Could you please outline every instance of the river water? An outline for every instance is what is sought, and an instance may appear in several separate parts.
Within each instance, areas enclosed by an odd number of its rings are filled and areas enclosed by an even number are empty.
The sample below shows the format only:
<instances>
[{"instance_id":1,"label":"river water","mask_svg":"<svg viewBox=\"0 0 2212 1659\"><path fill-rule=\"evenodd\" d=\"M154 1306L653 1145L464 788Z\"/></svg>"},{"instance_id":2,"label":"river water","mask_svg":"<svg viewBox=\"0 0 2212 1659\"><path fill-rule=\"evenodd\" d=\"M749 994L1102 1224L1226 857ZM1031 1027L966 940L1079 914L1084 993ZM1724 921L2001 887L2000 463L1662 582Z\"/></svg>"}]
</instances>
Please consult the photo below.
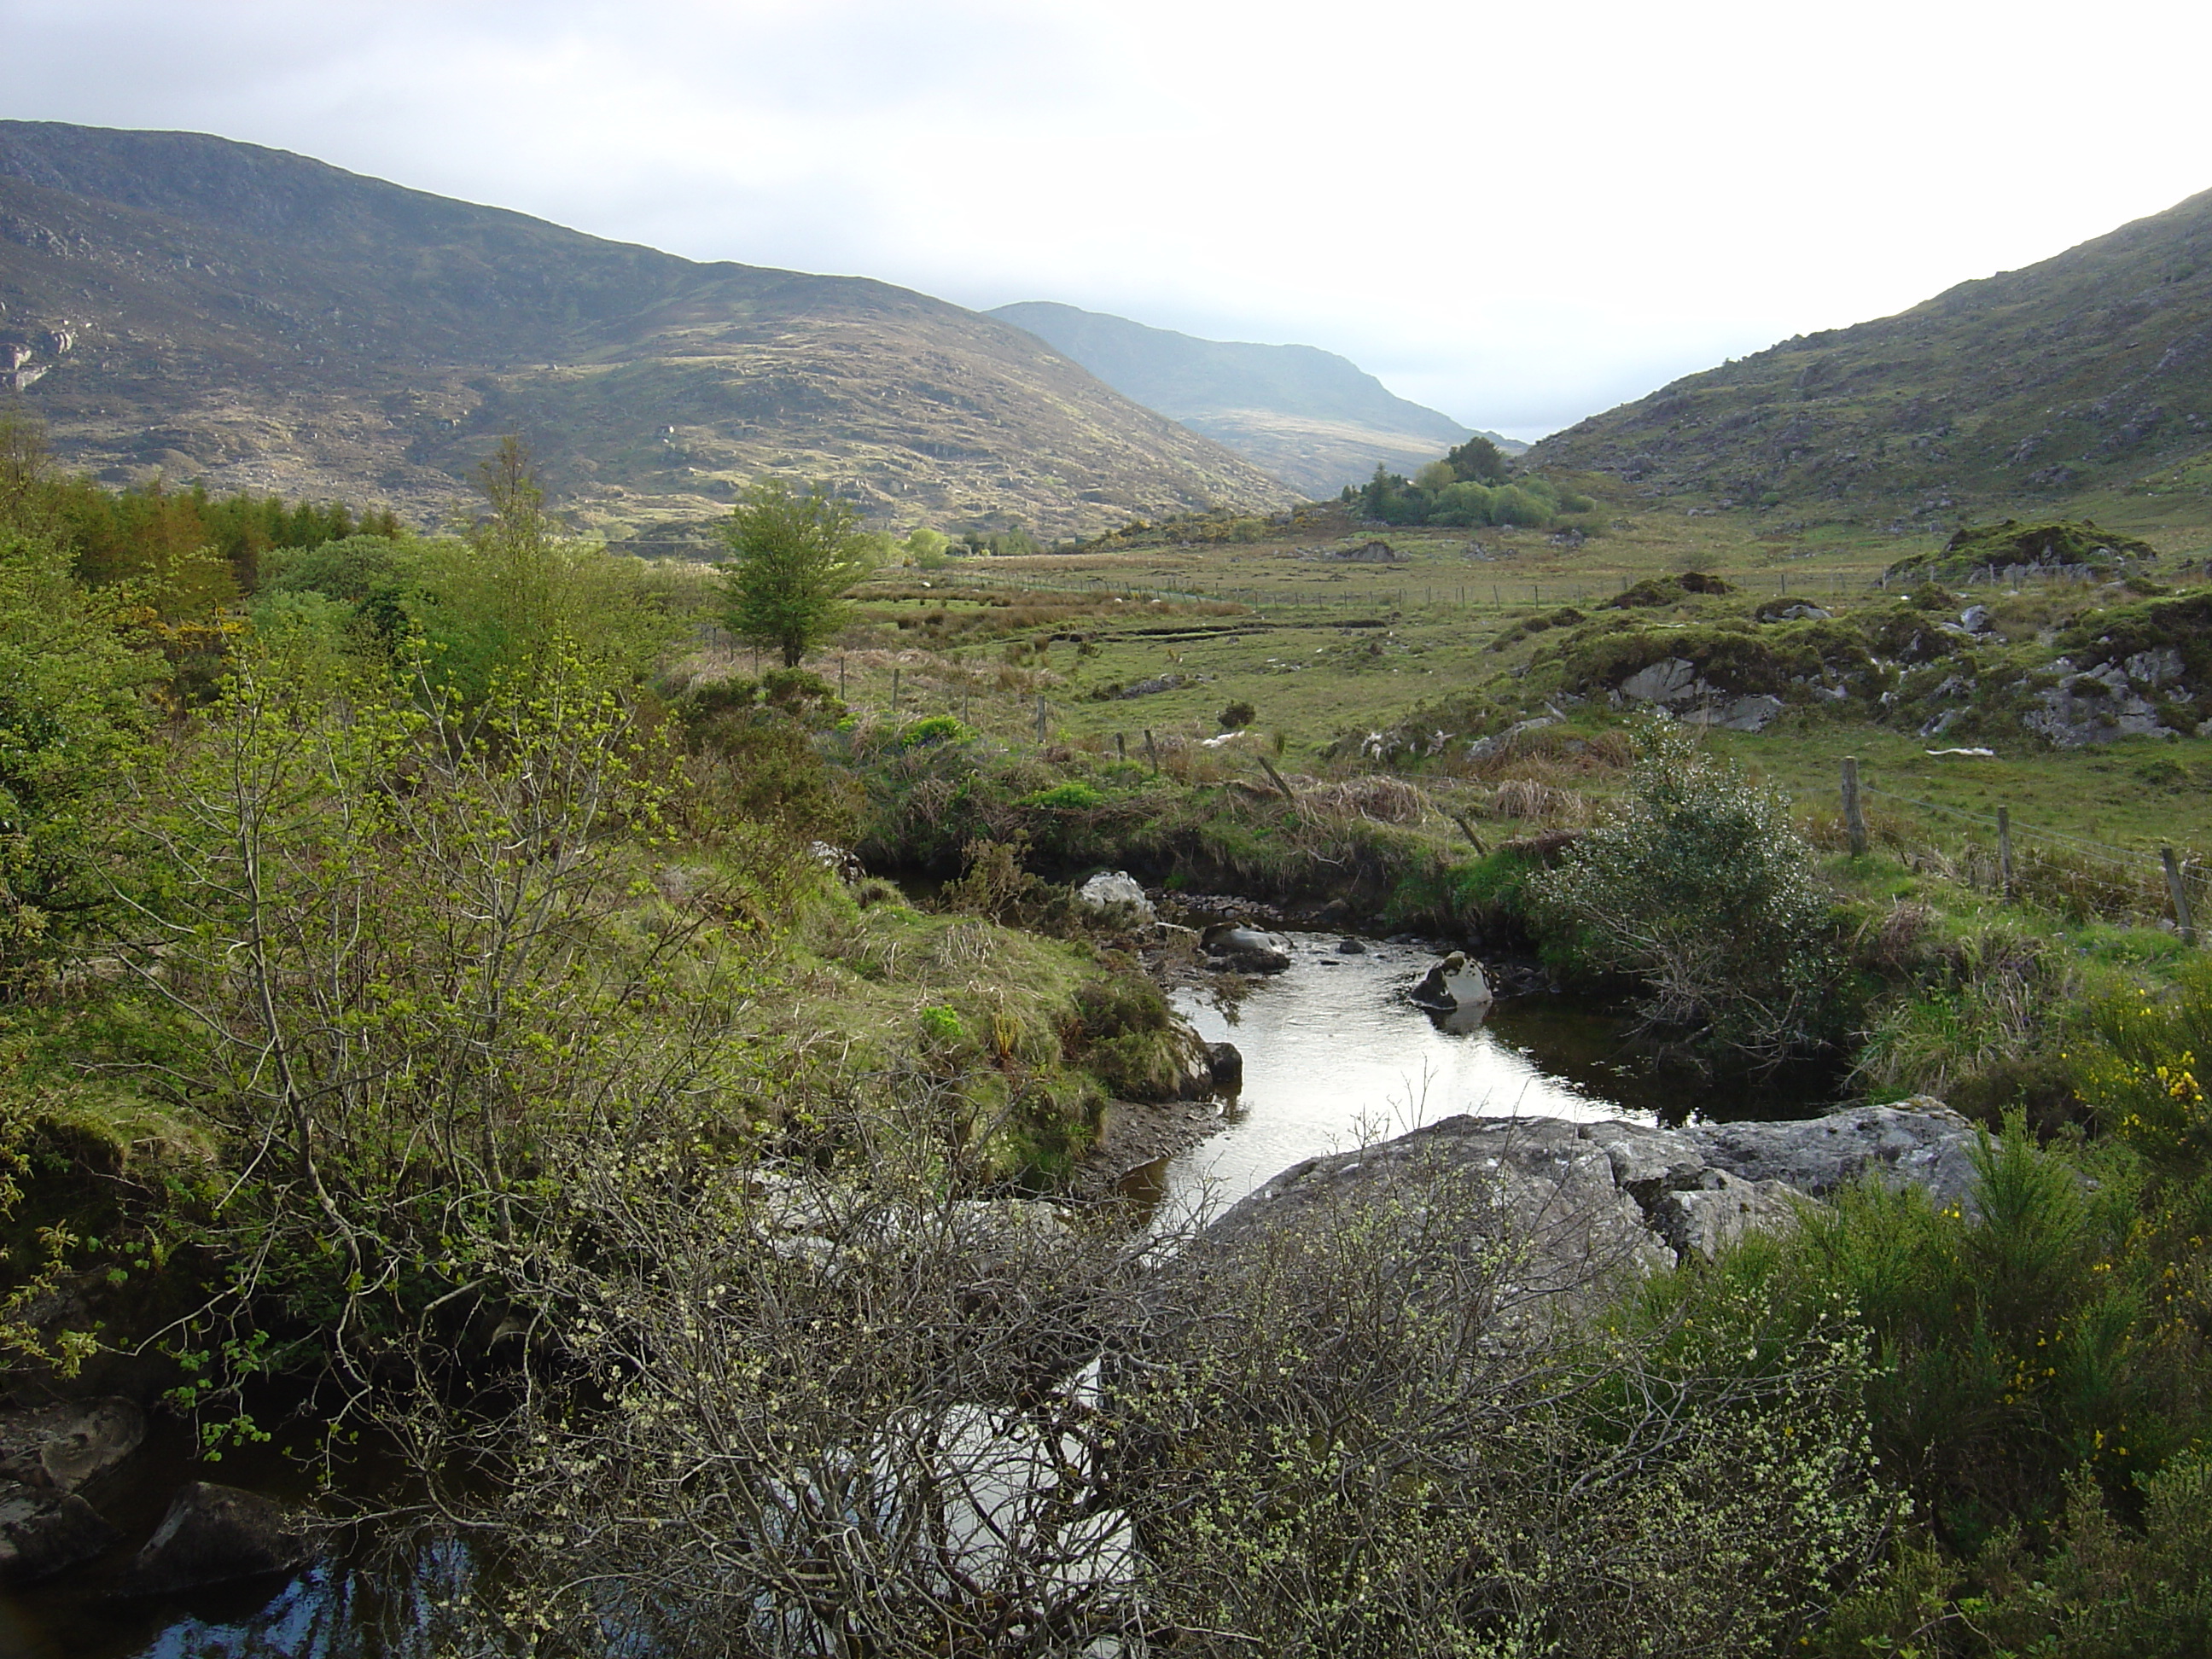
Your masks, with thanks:
<instances>
[{"instance_id":1,"label":"river water","mask_svg":"<svg viewBox=\"0 0 2212 1659\"><path fill-rule=\"evenodd\" d=\"M1234 1042L1244 1057L1243 1087L1224 1110L1220 1132L1181 1155L1134 1172L1123 1191L1166 1219L1231 1203L1291 1164L1462 1113L1679 1121L1686 1117L1788 1116L1822 1109L1819 1097L1802 1091L1793 1098L1715 1089L1686 1073L1663 1069L1639 1050L1619 1013L1550 994L1504 1000L1481 1020L1437 1018L1408 1003L1404 994L1437 958L1437 948L1407 941L1358 941L1356 951L1336 935L1292 933L1293 966L1255 982L1231 1006L1194 992L1178 993L1175 1004L1208 1040ZM0 1659L368 1659L357 1607L371 1589L359 1576L325 1563L281 1585L240 1586L166 1607L90 1601L65 1584L0 1596ZM142 1537L180 1479L240 1480L238 1471L165 1468L154 1508L117 1517ZM428 1657L429 1647L404 1641L399 1646Z\"/></svg>"}]
</instances>

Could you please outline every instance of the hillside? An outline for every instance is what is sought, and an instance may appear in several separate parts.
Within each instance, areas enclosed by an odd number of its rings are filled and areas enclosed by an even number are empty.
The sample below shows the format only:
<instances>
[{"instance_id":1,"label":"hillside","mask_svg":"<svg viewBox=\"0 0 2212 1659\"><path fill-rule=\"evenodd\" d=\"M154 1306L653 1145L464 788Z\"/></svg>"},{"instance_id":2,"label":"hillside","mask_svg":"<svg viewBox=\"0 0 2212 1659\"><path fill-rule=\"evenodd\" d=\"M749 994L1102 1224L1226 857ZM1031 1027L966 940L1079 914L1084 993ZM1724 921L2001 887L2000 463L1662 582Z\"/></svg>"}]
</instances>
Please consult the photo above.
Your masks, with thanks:
<instances>
[{"instance_id":1,"label":"hillside","mask_svg":"<svg viewBox=\"0 0 2212 1659\"><path fill-rule=\"evenodd\" d=\"M602 526L718 508L745 479L769 470L830 480L878 521L957 527L1013 523L1053 536L1207 504L1260 512L1287 503L1288 491L1243 460L1121 396L1017 327L883 283L684 258L352 174L307 158L206 136L0 121L0 370L48 423L59 457L119 482L161 470L216 487L387 501L422 518L444 511L498 434L520 432L537 452L557 501Z\"/></svg>"},{"instance_id":2,"label":"hillside","mask_svg":"<svg viewBox=\"0 0 2212 1659\"><path fill-rule=\"evenodd\" d=\"M1699 491L1743 502L1836 503L1930 520L2007 502L2026 505L2142 478L2206 451L2212 429L2212 191L2034 265L1960 285L1899 315L1790 340L1757 355L1692 376L1546 439L1531 452L1532 462L1612 473L1661 491Z\"/></svg>"},{"instance_id":3,"label":"hillside","mask_svg":"<svg viewBox=\"0 0 2212 1659\"><path fill-rule=\"evenodd\" d=\"M998 307L988 313L1034 333L1135 401L1215 440L1313 499L1334 495L1344 485L1364 483L1378 462L1408 473L1469 436L1468 429L1445 415L1397 397L1352 362L1313 347L1210 341L1057 303L1031 301Z\"/></svg>"}]
</instances>

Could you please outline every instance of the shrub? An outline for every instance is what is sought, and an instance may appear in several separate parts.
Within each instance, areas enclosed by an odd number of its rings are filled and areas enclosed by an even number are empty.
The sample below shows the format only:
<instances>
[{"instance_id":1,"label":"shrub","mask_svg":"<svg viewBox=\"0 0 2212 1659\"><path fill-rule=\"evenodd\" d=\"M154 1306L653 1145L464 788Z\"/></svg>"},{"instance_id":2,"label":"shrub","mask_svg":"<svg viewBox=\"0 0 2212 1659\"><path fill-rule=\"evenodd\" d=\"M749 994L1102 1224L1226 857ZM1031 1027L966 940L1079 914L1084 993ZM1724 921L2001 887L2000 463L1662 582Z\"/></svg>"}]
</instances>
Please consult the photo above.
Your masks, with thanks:
<instances>
[{"instance_id":1,"label":"shrub","mask_svg":"<svg viewBox=\"0 0 2212 1659\"><path fill-rule=\"evenodd\" d=\"M1231 702L1221 711L1218 718L1219 726L1224 730L1239 730L1249 726L1256 719L1256 710L1251 702L1237 699Z\"/></svg>"},{"instance_id":2,"label":"shrub","mask_svg":"<svg viewBox=\"0 0 2212 1659\"><path fill-rule=\"evenodd\" d=\"M1658 720L1643 726L1629 797L1617 815L1567 849L1559 866L1528 884L1540 921L1574 937L1583 967L1634 975L1647 986L1646 1018L1655 1024L1698 1028L1713 1044L1765 1063L1822 1043L1834 1021L1833 994L1841 975L1829 903L1814 878L1808 848L1793 826L1789 802L1698 750L1688 734Z\"/></svg>"},{"instance_id":3,"label":"shrub","mask_svg":"<svg viewBox=\"0 0 2212 1659\"><path fill-rule=\"evenodd\" d=\"M2191 1175L2212 1167L2212 1113L2199 1074L2212 1075L2212 963L2198 957L2179 969L2172 994L2156 1001L2142 990L2107 997L2091 1005L2087 1034L2076 1052L2077 1085L2108 1128L2163 1170Z\"/></svg>"},{"instance_id":4,"label":"shrub","mask_svg":"<svg viewBox=\"0 0 2212 1659\"><path fill-rule=\"evenodd\" d=\"M1103 805L1106 798L1095 786L1080 780L1070 780L1028 796L1026 804L1039 807L1066 810L1087 810Z\"/></svg>"},{"instance_id":5,"label":"shrub","mask_svg":"<svg viewBox=\"0 0 2212 1659\"><path fill-rule=\"evenodd\" d=\"M920 718L908 723L899 732L898 743L901 749L910 750L943 744L960 744L974 740L974 732L957 719L947 714Z\"/></svg>"}]
</instances>

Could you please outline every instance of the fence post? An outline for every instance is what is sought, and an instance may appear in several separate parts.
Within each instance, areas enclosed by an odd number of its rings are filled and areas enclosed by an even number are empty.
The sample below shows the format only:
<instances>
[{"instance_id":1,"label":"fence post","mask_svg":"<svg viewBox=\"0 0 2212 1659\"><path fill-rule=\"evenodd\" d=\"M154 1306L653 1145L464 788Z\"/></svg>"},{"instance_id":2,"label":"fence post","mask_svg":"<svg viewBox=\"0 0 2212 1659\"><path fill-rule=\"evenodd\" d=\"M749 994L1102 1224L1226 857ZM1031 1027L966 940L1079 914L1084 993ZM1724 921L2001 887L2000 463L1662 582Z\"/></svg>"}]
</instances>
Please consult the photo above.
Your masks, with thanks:
<instances>
[{"instance_id":1,"label":"fence post","mask_svg":"<svg viewBox=\"0 0 2212 1659\"><path fill-rule=\"evenodd\" d=\"M1143 732L1146 753L1153 775L1157 777L1159 769L1158 755L1152 731L1148 728Z\"/></svg>"},{"instance_id":2,"label":"fence post","mask_svg":"<svg viewBox=\"0 0 2212 1659\"><path fill-rule=\"evenodd\" d=\"M1043 746L1046 736L1047 710L1045 696L1041 691L1037 696L1036 714L1036 741L1040 747Z\"/></svg>"},{"instance_id":3,"label":"fence post","mask_svg":"<svg viewBox=\"0 0 2212 1659\"><path fill-rule=\"evenodd\" d=\"M1127 750L1126 734L1117 732L1115 736L1118 760L1123 762L1127 760Z\"/></svg>"},{"instance_id":4,"label":"fence post","mask_svg":"<svg viewBox=\"0 0 2212 1659\"><path fill-rule=\"evenodd\" d=\"M839 659L839 698L841 702L848 701L847 659L842 654Z\"/></svg>"},{"instance_id":5,"label":"fence post","mask_svg":"<svg viewBox=\"0 0 2212 1659\"><path fill-rule=\"evenodd\" d=\"M1842 805L1851 854L1855 857L1864 857L1868 851L1868 836L1861 805L1858 763L1856 757L1846 757L1842 763Z\"/></svg>"},{"instance_id":6,"label":"fence post","mask_svg":"<svg viewBox=\"0 0 2212 1659\"><path fill-rule=\"evenodd\" d=\"M1996 810L2000 870L2002 892L2008 900L2014 894L2014 880L2008 809L2000 805Z\"/></svg>"},{"instance_id":7,"label":"fence post","mask_svg":"<svg viewBox=\"0 0 2212 1659\"><path fill-rule=\"evenodd\" d=\"M897 713L900 697L900 668L894 666L892 672L890 705L890 712L895 717Z\"/></svg>"},{"instance_id":8,"label":"fence post","mask_svg":"<svg viewBox=\"0 0 2212 1659\"><path fill-rule=\"evenodd\" d=\"M2183 875L2183 869L2171 847L2160 847L2160 855L2181 937L2185 944L2193 947L2197 941Z\"/></svg>"}]
</instances>

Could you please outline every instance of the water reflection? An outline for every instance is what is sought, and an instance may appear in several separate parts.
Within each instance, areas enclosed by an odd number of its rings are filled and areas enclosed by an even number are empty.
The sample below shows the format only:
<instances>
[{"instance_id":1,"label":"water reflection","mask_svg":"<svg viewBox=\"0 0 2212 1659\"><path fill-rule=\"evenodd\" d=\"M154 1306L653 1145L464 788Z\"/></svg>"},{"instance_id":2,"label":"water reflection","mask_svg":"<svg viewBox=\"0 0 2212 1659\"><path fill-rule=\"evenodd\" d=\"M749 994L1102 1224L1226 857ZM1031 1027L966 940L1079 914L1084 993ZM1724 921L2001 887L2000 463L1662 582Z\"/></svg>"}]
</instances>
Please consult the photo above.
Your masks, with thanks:
<instances>
[{"instance_id":1,"label":"water reflection","mask_svg":"<svg viewBox=\"0 0 2212 1659\"><path fill-rule=\"evenodd\" d=\"M1437 960L1429 948L1368 941L1354 954L1331 935L1290 934L1296 953L1290 970L1257 983L1231 1009L1186 991L1175 1003L1209 1041L1232 1041L1244 1055L1244 1085L1222 1133L1189 1152L1138 1173L1123 1184L1133 1202L1163 1204L1172 1218L1197 1203L1231 1204L1289 1165L1460 1113L1679 1123L1695 1117L1795 1116L1824 1109L1834 1079L1825 1073L1782 1075L1760 1085L1716 1082L1688 1066L1667 1065L1640 1043L1620 1013L1549 994L1504 999L1487 1012L1429 1014L1403 995Z\"/></svg>"}]
</instances>

